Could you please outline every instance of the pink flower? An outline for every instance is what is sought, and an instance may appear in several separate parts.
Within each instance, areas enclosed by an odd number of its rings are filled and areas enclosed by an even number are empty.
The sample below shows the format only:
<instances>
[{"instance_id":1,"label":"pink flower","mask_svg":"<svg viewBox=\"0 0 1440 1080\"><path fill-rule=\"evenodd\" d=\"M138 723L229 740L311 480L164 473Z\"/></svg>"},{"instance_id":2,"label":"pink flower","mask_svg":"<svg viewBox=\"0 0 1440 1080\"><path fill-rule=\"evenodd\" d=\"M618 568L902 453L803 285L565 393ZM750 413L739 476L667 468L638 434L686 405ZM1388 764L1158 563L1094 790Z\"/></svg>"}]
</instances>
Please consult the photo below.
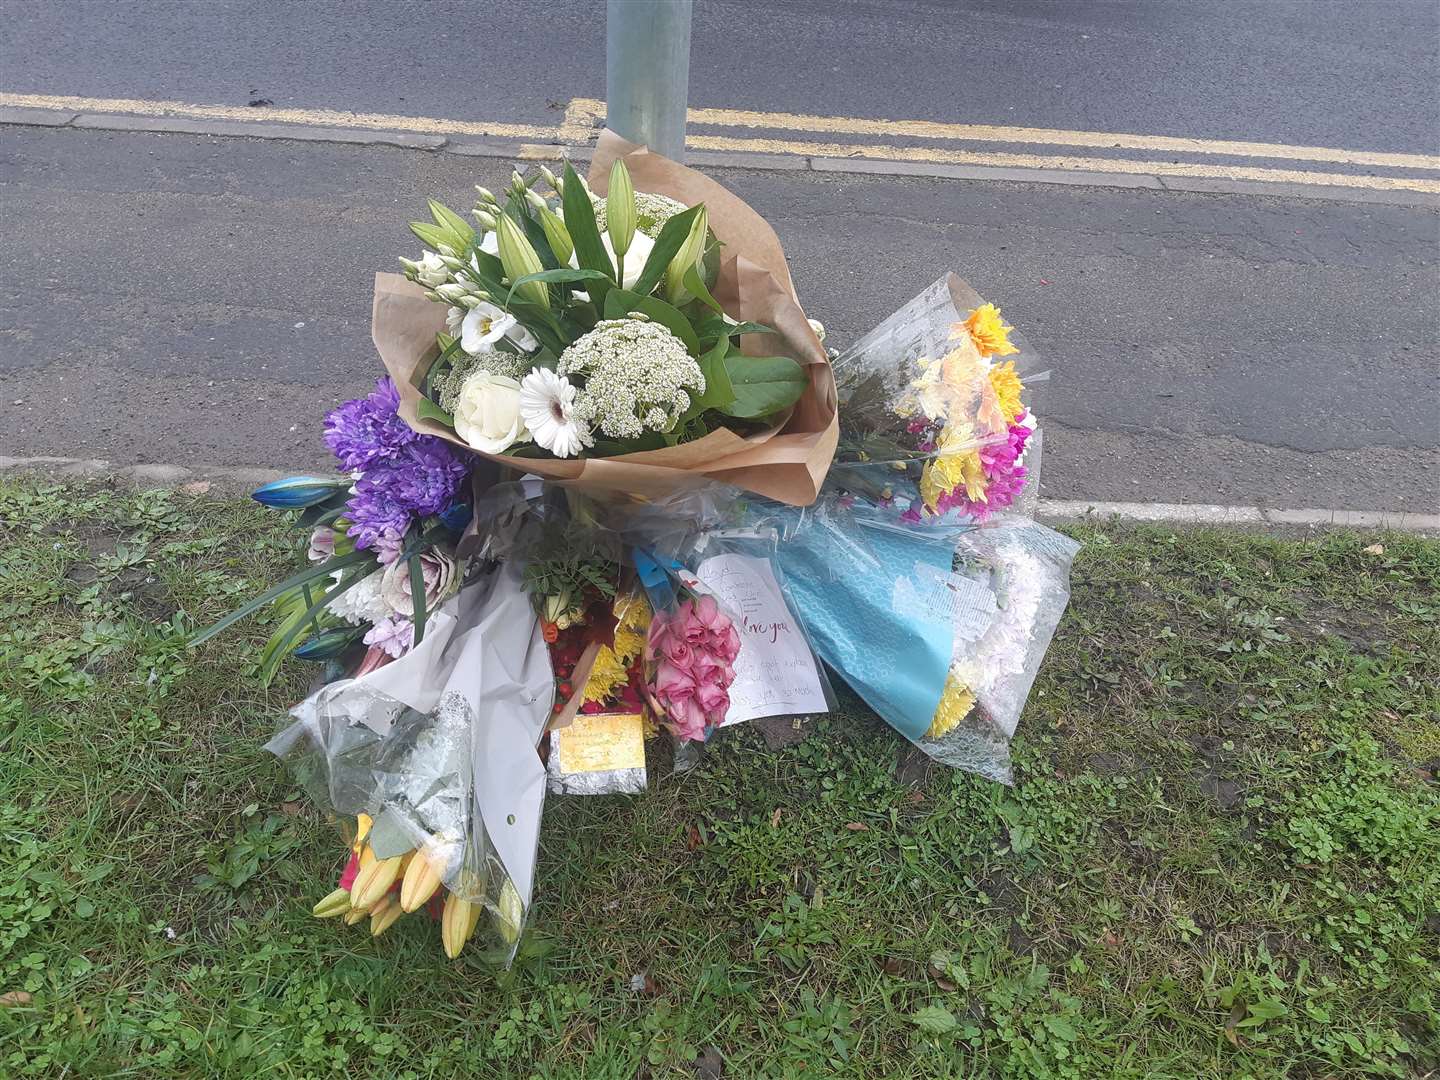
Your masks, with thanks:
<instances>
[{"instance_id":1,"label":"pink flower","mask_svg":"<svg viewBox=\"0 0 1440 1080\"><path fill-rule=\"evenodd\" d=\"M364 644L380 649L393 658L398 658L412 647L414 627L412 622L404 618L393 617L384 619L374 624L363 638Z\"/></svg>"},{"instance_id":2,"label":"pink flower","mask_svg":"<svg viewBox=\"0 0 1440 1080\"><path fill-rule=\"evenodd\" d=\"M708 630L716 631L729 624L729 619L721 612L717 603L712 596L705 595L700 597L694 608L694 614L698 621Z\"/></svg>"},{"instance_id":3,"label":"pink flower","mask_svg":"<svg viewBox=\"0 0 1440 1080\"><path fill-rule=\"evenodd\" d=\"M713 597L705 596L681 603L672 614L656 613L647 638L647 670L653 671L646 692L653 706L681 739L704 740L706 731L722 723L730 704L728 688L736 676L732 665L741 648L741 639L730 618L722 612Z\"/></svg>"},{"instance_id":4,"label":"pink flower","mask_svg":"<svg viewBox=\"0 0 1440 1080\"><path fill-rule=\"evenodd\" d=\"M707 715L718 715L722 720L730 704L730 700L726 689L714 683L708 683L701 685L696 695L696 700Z\"/></svg>"},{"instance_id":5,"label":"pink flower","mask_svg":"<svg viewBox=\"0 0 1440 1080\"><path fill-rule=\"evenodd\" d=\"M670 634L666 634L661 644L661 650L666 658L673 664L681 668L686 668L692 661L693 649L687 642Z\"/></svg>"}]
</instances>

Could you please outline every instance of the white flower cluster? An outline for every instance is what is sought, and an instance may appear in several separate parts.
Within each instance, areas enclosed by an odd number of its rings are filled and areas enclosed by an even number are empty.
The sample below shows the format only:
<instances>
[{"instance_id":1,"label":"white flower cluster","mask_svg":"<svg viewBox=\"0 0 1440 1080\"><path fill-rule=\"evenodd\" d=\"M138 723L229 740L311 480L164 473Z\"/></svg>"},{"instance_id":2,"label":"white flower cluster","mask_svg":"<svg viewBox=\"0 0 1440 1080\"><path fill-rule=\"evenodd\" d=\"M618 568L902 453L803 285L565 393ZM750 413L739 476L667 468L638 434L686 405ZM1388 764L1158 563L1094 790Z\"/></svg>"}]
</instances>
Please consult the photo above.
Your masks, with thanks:
<instances>
[{"instance_id":1,"label":"white flower cluster","mask_svg":"<svg viewBox=\"0 0 1440 1080\"><path fill-rule=\"evenodd\" d=\"M636 229L652 238L657 238L666 221L689 208L684 203L660 194L637 191L634 193L636 212ZM598 198L593 202L597 227L603 234L607 228L606 199Z\"/></svg>"},{"instance_id":2,"label":"white flower cluster","mask_svg":"<svg viewBox=\"0 0 1440 1080\"><path fill-rule=\"evenodd\" d=\"M383 595L384 568L381 568L360 580L330 601L327 607L332 614L353 625L378 622L388 617L392 612ZM342 575L338 572L332 576L335 584L339 584Z\"/></svg>"},{"instance_id":3,"label":"white flower cluster","mask_svg":"<svg viewBox=\"0 0 1440 1080\"><path fill-rule=\"evenodd\" d=\"M646 430L668 432L691 404L691 394L703 394L706 382L697 362L689 356L683 343L664 326L645 320L631 318L600 321L595 328L575 341L559 358L558 371L562 376L580 375L586 380L575 402L575 414L587 425L614 439L635 438Z\"/></svg>"},{"instance_id":4,"label":"white flower cluster","mask_svg":"<svg viewBox=\"0 0 1440 1080\"><path fill-rule=\"evenodd\" d=\"M1017 544L1009 544L996 551L994 562L1003 575L1004 605L981 638L972 645L957 648L957 656L951 667L952 674L982 698L991 695L1004 680L1023 673L1048 576L1043 562Z\"/></svg>"},{"instance_id":5,"label":"white flower cluster","mask_svg":"<svg viewBox=\"0 0 1440 1080\"><path fill-rule=\"evenodd\" d=\"M452 414L456 412L462 388L468 379L479 371L520 381L530 370L533 362L527 357L513 353L496 350L471 355L463 352L455 357L448 369L437 377L432 384L441 408Z\"/></svg>"}]
</instances>

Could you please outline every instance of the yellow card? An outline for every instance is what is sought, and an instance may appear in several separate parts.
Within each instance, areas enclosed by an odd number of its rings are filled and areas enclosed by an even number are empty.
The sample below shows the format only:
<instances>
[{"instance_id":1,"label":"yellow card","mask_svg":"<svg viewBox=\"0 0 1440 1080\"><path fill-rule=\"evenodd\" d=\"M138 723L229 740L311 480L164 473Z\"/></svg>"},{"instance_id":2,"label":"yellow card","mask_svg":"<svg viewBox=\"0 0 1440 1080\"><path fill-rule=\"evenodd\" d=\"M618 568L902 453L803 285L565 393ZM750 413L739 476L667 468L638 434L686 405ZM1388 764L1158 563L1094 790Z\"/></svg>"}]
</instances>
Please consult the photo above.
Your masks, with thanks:
<instances>
[{"instance_id":1,"label":"yellow card","mask_svg":"<svg viewBox=\"0 0 1440 1080\"><path fill-rule=\"evenodd\" d=\"M591 714L577 713L571 724L553 732L554 752L558 753L561 771L566 774L643 768L645 764L642 714Z\"/></svg>"}]
</instances>

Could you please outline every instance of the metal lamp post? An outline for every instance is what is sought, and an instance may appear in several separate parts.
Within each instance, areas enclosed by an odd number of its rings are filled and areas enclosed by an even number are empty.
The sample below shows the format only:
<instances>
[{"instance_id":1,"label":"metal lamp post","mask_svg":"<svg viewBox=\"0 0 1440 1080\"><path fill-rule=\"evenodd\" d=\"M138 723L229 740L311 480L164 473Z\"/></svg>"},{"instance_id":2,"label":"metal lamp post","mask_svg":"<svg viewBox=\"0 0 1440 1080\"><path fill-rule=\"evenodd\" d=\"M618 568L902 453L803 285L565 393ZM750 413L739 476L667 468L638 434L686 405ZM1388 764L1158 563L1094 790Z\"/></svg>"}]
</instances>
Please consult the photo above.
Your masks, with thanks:
<instances>
[{"instance_id":1,"label":"metal lamp post","mask_svg":"<svg viewBox=\"0 0 1440 1080\"><path fill-rule=\"evenodd\" d=\"M677 161L683 161L688 93L690 35L693 0L607 0L607 126L618 134Z\"/></svg>"}]
</instances>

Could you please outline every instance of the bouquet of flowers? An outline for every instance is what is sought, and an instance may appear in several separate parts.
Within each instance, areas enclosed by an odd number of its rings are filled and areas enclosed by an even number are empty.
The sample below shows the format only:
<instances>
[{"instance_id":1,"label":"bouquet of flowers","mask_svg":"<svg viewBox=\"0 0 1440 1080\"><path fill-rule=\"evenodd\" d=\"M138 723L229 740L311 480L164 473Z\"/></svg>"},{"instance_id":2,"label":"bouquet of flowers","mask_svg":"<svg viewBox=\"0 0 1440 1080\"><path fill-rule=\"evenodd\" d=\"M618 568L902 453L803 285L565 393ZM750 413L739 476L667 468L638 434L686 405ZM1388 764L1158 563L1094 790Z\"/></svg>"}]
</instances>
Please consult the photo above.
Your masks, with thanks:
<instances>
[{"instance_id":1,"label":"bouquet of flowers","mask_svg":"<svg viewBox=\"0 0 1440 1080\"><path fill-rule=\"evenodd\" d=\"M704 177L606 133L590 166L593 188L571 169L515 177L503 198L481 189L473 226L441 204L431 202L433 222L411 224L428 249L420 259L404 261L406 279L377 276L374 340L400 394L399 415L416 429L524 472L618 497L655 496L714 478L797 505L812 501L828 468L837 435L833 381L823 348L796 301L774 231L748 207Z\"/></svg>"},{"instance_id":2,"label":"bouquet of flowers","mask_svg":"<svg viewBox=\"0 0 1440 1080\"><path fill-rule=\"evenodd\" d=\"M1039 442L1036 417L1021 398L1027 388L1022 374L1036 372L1035 358L1026 349L1019 369L1011 356L1022 353L1000 311L953 274L936 282L833 360L841 402L841 436L833 481L878 504L897 507L908 521L949 514L980 520L1013 504L1033 477ZM1046 376L1029 374L1031 382Z\"/></svg>"},{"instance_id":3,"label":"bouquet of flowers","mask_svg":"<svg viewBox=\"0 0 1440 1080\"><path fill-rule=\"evenodd\" d=\"M348 835L334 886L314 912L383 933L407 915L429 912L452 959L477 935L501 962L511 958L530 910L543 795L644 790L648 739L667 731L679 757L723 726L757 718L824 711L834 699L821 659L895 727L938 760L1009 781L1008 741L1066 599L1071 543L1018 515L1021 489L1033 489L1038 433L1022 395L1034 377L998 312L951 275L831 361L798 303L774 231L747 206L703 176L604 133L586 181L572 169L515 176L501 196L482 189L469 220L433 201L430 221L411 224L426 251L376 280L373 336L387 371L368 395L332 410L323 429L342 475L288 478L257 490L259 502L295 513L308 565L197 636L199 642L271 604L276 618L260 664L267 678L287 655L326 663L325 679L268 744Z\"/></svg>"}]
</instances>

